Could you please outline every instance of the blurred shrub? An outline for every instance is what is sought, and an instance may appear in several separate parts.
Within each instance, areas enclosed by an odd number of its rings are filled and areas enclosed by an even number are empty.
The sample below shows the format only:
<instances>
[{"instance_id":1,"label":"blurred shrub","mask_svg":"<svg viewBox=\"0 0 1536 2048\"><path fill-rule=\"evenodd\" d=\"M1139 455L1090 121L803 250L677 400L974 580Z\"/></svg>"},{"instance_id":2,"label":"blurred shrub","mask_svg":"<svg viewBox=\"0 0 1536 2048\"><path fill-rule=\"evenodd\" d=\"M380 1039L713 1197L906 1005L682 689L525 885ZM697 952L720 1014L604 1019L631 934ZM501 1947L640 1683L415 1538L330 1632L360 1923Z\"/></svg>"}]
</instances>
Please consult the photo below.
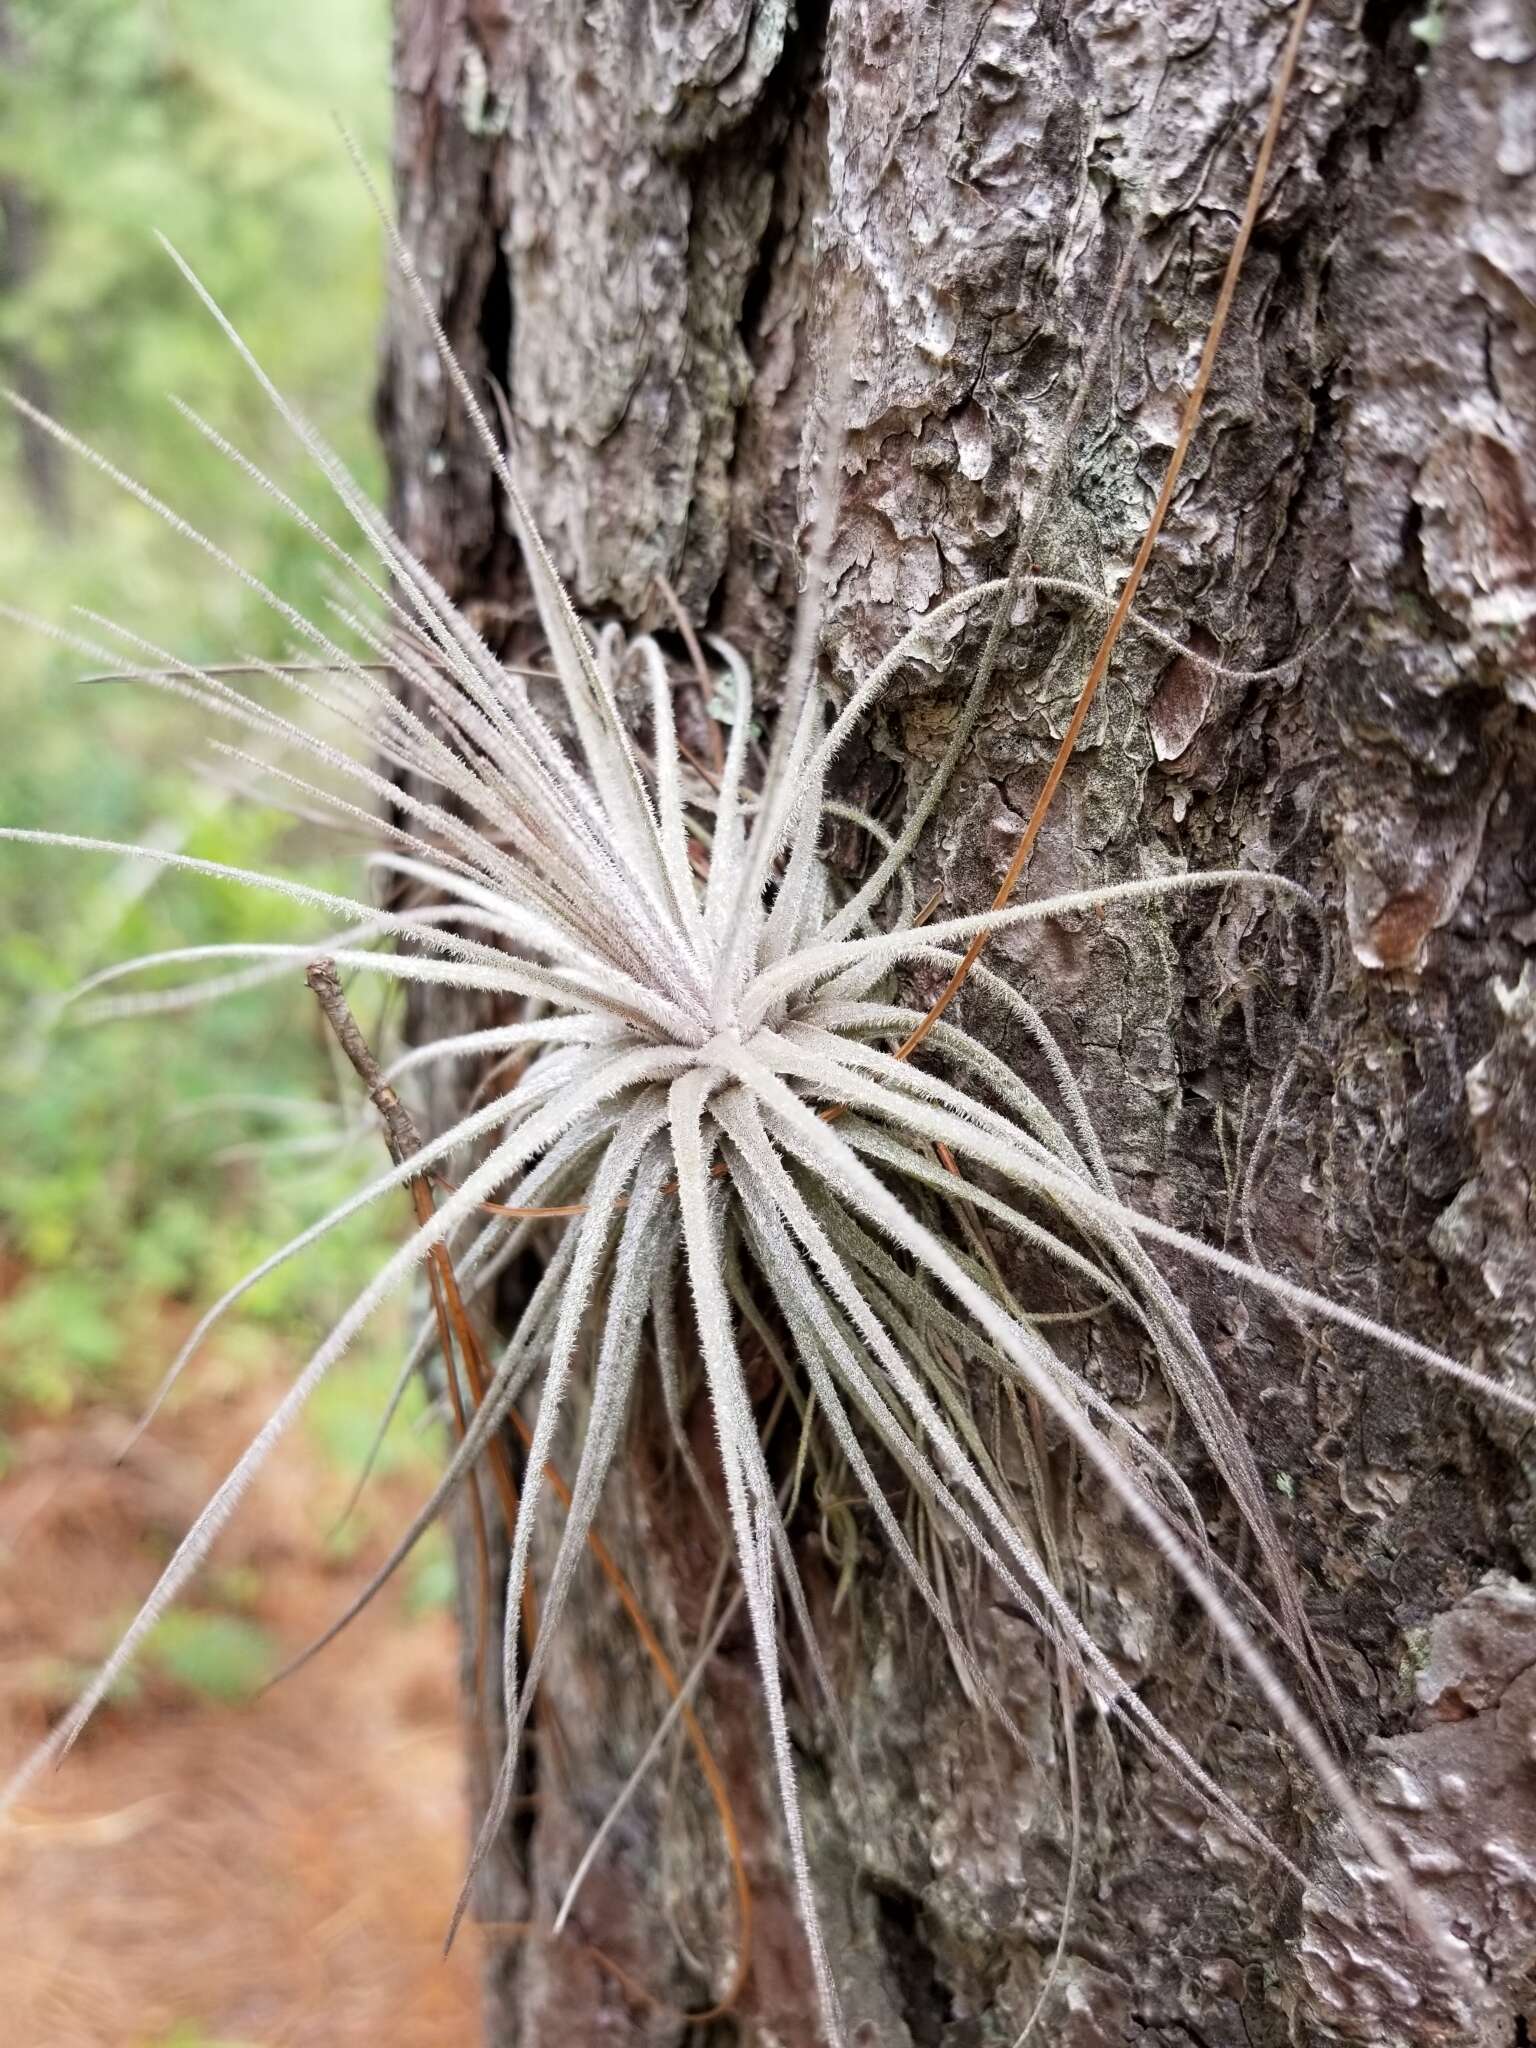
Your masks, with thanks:
<instances>
[{"instance_id":1,"label":"blurred shrub","mask_svg":"<svg viewBox=\"0 0 1536 2048\"><path fill-rule=\"evenodd\" d=\"M314 550L270 501L201 441L163 400L176 392L335 528L323 488L153 237L163 230L196 267L278 381L367 482L380 481L368 422L383 268L372 211L329 118L339 108L377 160L387 124L387 0L339 0L297 11L283 1L0 0L10 32L0 64L0 181L14 242L0 268L0 354L10 375L299 607L321 615L325 588ZM57 998L85 973L131 953L192 944L295 936L320 928L275 899L87 854L0 846L0 1068L6 1141L0 1152L0 1344L10 1398L59 1410L89 1391L137 1392L163 1366L173 1325L223 1287L382 1158L296 1150L266 1158L249 1141L323 1134L332 1072L298 975L213 1008L83 1030L55 1016ZM140 685L80 686L81 661L7 623L0 630L7 745L0 752L0 817L8 823L153 842L224 861L295 868L332 887L357 888L356 863L336 841L235 799L190 772L211 724L186 704ZM0 487L23 514L0 523L0 598L67 625L71 605L93 608L194 660L287 655L290 635L250 594L92 471L68 461L51 487L15 421L0 422ZM401 1224L393 1212L252 1295L248 1314L287 1335L337 1308L370 1255L370 1236Z\"/></svg>"},{"instance_id":2,"label":"blurred shrub","mask_svg":"<svg viewBox=\"0 0 1536 2048\"><path fill-rule=\"evenodd\" d=\"M185 1609L166 1614L156 1626L145 1649L148 1663L196 1698L230 1704L250 1700L272 1676L277 1666L277 1654L271 1636L253 1623L238 1616Z\"/></svg>"}]
</instances>

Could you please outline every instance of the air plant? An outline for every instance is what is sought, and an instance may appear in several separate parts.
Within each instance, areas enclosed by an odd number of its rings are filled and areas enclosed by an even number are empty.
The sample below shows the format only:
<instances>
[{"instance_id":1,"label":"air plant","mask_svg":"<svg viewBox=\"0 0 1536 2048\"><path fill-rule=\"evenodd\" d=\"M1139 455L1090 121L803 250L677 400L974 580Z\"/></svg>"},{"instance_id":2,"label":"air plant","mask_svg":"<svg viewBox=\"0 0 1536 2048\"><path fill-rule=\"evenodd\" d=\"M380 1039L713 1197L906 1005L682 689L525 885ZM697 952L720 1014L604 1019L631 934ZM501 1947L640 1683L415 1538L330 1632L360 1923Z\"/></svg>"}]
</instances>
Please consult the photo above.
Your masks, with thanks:
<instances>
[{"instance_id":1,"label":"air plant","mask_svg":"<svg viewBox=\"0 0 1536 2048\"><path fill-rule=\"evenodd\" d=\"M1072 1709L1086 1699L1243 1836L1299 1874L1115 1668L1077 1610L1049 1495L1046 1445L1065 1440L1188 1591L1437 1947L1465 1967L1335 1762L1331 1687L1256 1462L1191 1318L1153 1255L1159 1246L1223 1271L1301 1318L1333 1322L1529 1415L1536 1406L1439 1353L1138 1211L1120 1196L1069 1063L1028 997L979 959L994 934L1087 907L1132 916L1194 891L1253 890L1311 914L1296 884L1248 870L1158 877L1020 903L1012 899L1061 771L1122 630L1153 632L1131 609L1187 447L1263 185L1306 13L1298 12L1198 382L1153 517L1119 599L1030 567L1057 462L1023 526L1009 576L954 596L915 623L833 715L817 674L824 580L837 514L840 404L829 405L802 602L787 667L767 694L737 647L709 643L733 711L717 770L705 772L678 738L671 669L655 639L587 629L570 604L495 431L451 352L403 245L395 255L505 497L547 642L549 706L499 660L266 374L185 265L180 267L334 491L374 562L359 562L204 421L192 424L286 507L345 580L325 626L303 617L126 476L18 399L29 417L163 517L285 620L298 642L293 663L242 665L300 698L292 717L236 687L237 678L99 619L99 639L46 627L92 661L195 703L242 737L229 751L309 810L366 824L382 842L372 864L409 902L388 910L295 881L162 852L150 859L284 894L335 922L319 942L182 949L95 975L88 992L140 968L220 963L217 981L95 1001L98 1015L175 1008L328 955L336 974L479 992L520 1008L517 1019L418 1045L385 1074L354 1052L376 1098L431 1063L507 1061L503 1084L426 1141L395 1128L390 1169L270 1257L203 1318L166 1384L220 1315L266 1274L397 1188L415 1189L417 1226L340 1318L185 1538L115 1652L12 1789L67 1750L156 1621L187 1583L278 1440L378 1307L429 1261L439 1304L406 1365L437 1347L476 1360L456 1451L385 1572L517 1425L528 1443L521 1491L503 1492L510 1550L498 1695L505 1729L475 1863L505 1819L522 1736L630 1414L657 1403L689 1461L679 1422L691 1373L707 1385L733 1550L758 1661L788 1848L829 2042L844 2038L835 1973L819 1928L781 1685L781 1620L795 1620L838 1725L742 1357L749 1338L777 1359L816 1456L837 1461L924 1605L977 1709L1011 1725L971 1647L942 1559L966 1551L1051 1646L1076 1797ZM968 736L1019 603L1043 588L1111 615L1059 757L992 907L924 921L906 863ZM845 883L825 855L837 752L906 665L988 604L992 625L947 757L898 839L853 812L880 857L860 886ZM1051 1320L1020 1306L1004 1272L1010 1248L1057 1276L1075 1301L1127 1320L1226 1487L1261 1567L1252 1587L1214 1555L1203 1517L1169 1458L1053 1344ZM532 1632L525 1627L533 1538L562 1426L580 1397L585 1411L565 1519ZM544 1269L495 1359L480 1351L462 1306L534 1244ZM947 1013L967 985L1006 1009L1039 1053L1038 1088ZM1022 1490L976 1424L975 1388L999 1388L1016 1422ZM899 972L915 964L947 974L943 996L925 1013L900 1000ZM626 727L618 692L635 675L649 696L648 747ZM918 1513L899 1517L874 1466L883 1457L903 1474ZM754 725L766 694L777 702L766 758L754 775ZM285 749L317 763L334 788L277 761ZM5 836L106 851L102 842L13 831ZM668 1685L680 1716L697 1673ZM516 1404L537 1389L531 1428Z\"/></svg>"}]
</instances>

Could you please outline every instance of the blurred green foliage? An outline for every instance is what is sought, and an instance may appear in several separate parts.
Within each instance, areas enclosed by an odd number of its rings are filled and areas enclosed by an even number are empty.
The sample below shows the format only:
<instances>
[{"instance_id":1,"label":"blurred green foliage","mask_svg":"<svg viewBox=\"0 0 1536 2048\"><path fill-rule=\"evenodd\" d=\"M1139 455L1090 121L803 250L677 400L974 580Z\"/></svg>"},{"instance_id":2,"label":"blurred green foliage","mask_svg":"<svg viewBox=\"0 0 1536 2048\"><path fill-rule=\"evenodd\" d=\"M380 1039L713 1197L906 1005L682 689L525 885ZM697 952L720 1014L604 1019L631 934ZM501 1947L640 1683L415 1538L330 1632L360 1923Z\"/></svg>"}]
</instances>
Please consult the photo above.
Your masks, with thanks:
<instances>
[{"instance_id":1,"label":"blurred green foliage","mask_svg":"<svg viewBox=\"0 0 1536 2048\"><path fill-rule=\"evenodd\" d=\"M413 1553L408 1565L405 1595L405 1612L413 1617L435 1610L451 1607L455 1598L456 1579L455 1562L446 1532L440 1523L428 1531Z\"/></svg>"},{"instance_id":2,"label":"blurred green foliage","mask_svg":"<svg viewBox=\"0 0 1536 2048\"><path fill-rule=\"evenodd\" d=\"M239 1616L181 1608L165 1615L156 1625L146 1645L146 1661L197 1699L235 1705L252 1699L277 1669L277 1653L272 1638L256 1624Z\"/></svg>"},{"instance_id":3,"label":"blurred green foliage","mask_svg":"<svg viewBox=\"0 0 1536 2048\"><path fill-rule=\"evenodd\" d=\"M398 1374L399 1357L383 1354L362 1361L344 1376L329 1378L318 1388L307 1411L311 1433L332 1469L354 1481L370 1468L382 1477L397 1474L425 1478L435 1465L435 1456L413 1426L425 1404L418 1388L412 1387L404 1403L403 1427L396 1429L382 1444L375 1446L376 1419L386 1408Z\"/></svg>"},{"instance_id":4,"label":"blurred green foliage","mask_svg":"<svg viewBox=\"0 0 1536 2048\"><path fill-rule=\"evenodd\" d=\"M287 433L154 237L163 231L196 268L278 382L372 488L382 480L369 422L384 263L370 204L330 119L338 109L379 164L387 128L388 0L217 0L3 0L11 47L0 60L0 170L14 246L0 251L0 355L9 379L42 391L49 408L301 609L323 618L325 583L317 553L282 512L177 417L165 394L190 402L336 532L341 521ZM378 1164L383 1153L263 1152L251 1139L319 1132L338 1088L299 973L213 1007L81 1029L57 1001L83 975L124 956L182 945L309 936L322 927L282 900L95 854L0 845L0 1073L5 1141L0 1148L0 1399L57 1410L99 1390L129 1399L158 1374L186 1317ZM0 752L0 821L153 844L358 890L358 862L336 838L262 811L197 776L214 722L185 702L137 684L80 685L81 659L12 623L0 623L7 744ZM0 421L0 600L68 626L83 605L193 659L284 658L293 635L244 588L90 469L61 453L57 495L16 421ZM240 1324L298 1338L339 1307L399 1215L391 1210L265 1283L240 1310Z\"/></svg>"},{"instance_id":5,"label":"blurred green foliage","mask_svg":"<svg viewBox=\"0 0 1536 2048\"><path fill-rule=\"evenodd\" d=\"M245 2048L245 2044L232 2041L222 2037L216 2038L206 2032L200 2024L192 2021L183 2021L175 2024L168 2033L158 2033L144 2044L144 2048Z\"/></svg>"}]
</instances>

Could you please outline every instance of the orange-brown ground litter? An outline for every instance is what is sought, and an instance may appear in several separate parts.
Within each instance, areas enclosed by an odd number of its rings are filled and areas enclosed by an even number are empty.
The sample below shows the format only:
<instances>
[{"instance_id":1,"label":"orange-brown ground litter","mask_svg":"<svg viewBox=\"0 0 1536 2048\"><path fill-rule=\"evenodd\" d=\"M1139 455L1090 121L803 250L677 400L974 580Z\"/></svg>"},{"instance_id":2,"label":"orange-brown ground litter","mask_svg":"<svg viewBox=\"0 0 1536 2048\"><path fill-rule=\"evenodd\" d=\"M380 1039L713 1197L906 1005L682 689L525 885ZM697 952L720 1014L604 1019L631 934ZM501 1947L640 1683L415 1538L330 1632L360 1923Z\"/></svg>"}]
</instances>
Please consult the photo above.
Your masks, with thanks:
<instances>
[{"instance_id":1,"label":"orange-brown ground litter","mask_svg":"<svg viewBox=\"0 0 1536 2048\"><path fill-rule=\"evenodd\" d=\"M396 1588L306 1671L250 1704L221 1703L152 1659L131 1700L104 1708L64 1766L28 1791L16 1820L0 1824L0 2040L15 2048L461 2048L478 2038L474 1935L444 1962L440 1944L467 1856L454 1638L449 1614ZM10 1466L0 1487L0 1767L7 1771L42 1734L80 1668L90 1667L281 1390L280 1383L192 1402L173 1413L125 1466L113 1462L126 1434L122 1417L96 1412L12 1429ZM386 1550L386 1531L423 1492L421 1473L381 1481L355 1554L327 1562L326 1535L348 1486L301 1428L244 1502L190 1599L194 1613L232 1615L238 1643L265 1642L284 1658L335 1616Z\"/></svg>"}]
</instances>

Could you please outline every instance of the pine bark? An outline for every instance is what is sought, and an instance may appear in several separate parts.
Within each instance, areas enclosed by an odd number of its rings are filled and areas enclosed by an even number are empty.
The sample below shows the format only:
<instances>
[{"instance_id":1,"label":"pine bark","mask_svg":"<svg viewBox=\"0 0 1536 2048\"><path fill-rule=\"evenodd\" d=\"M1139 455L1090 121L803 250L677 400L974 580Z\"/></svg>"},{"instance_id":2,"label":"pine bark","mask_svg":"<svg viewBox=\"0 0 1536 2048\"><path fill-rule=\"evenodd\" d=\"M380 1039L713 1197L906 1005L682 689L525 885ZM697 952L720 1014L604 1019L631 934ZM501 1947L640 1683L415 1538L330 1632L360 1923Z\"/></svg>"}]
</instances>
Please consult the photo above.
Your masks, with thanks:
<instances>
[{"instance_id":1,"label":"pine bark","mask_svg":"<svg viewBox=\"0 0 1536 2048\"><path fill-rule=\"evenodd\" d=\"M1416 6L1325 0L1308 30L1280 150L1199 435L1145 591L1151 619L1229 666L1258 670L1319 642L1297 670L1241 682L1129 640L1096 706L1026 881L1031 892L1216 865L1285 872L1317 894L1327 938L1245 891L1143 919L1067 914L995 949L1068 1048L1127 1199L1219 1243L1238 1227L1232 1190L1268 1118L1252 1231L1267 1264L1530 1391L1536 1350L1536 16L1528 0ZM656 1L398 0L396 177L402 226L470 376L507 393L517 460L554 555L587 613L666 629L660 577L771 686L792 620L819 378L842 350L851 390L824 677L839 694L918 612L1004 566L1134 238L1131 283L1040 547L1057 571L1113 587L1150 510L1240 211L1286 18L1263 3L853 0ZM1493 1979L1495 2008L1475 2018L1348 1860L1323 1803L1136 1539L1065 1466L1083 1601L1100 1641L1313 1881L1304 1894L1086 1721L1086 1870L1059 1983L1036 2039L1062 2046L1520 2042L1536 1953L1536 1547L1526 1434L1348 1335L1283 1317L1189 1265L1175 1271L1271 1483L1347 1718L1347 1766ZM1070 1837L1049 1664L1025 1626L972 1586L977 1652L1030 1740L1016 1749L962 1695L934 1637L873 1538L842 1602L810 1517L798 1553L851 1725L861 1787L808 1692L790 1701L817 1884L855 2042L1011 2042L1044 1980L1063 1906ZM673 2007L705 2004L727 1978L733 1928L722 1848L689 1767L645 1786L584 1895L573 1940L488 1939L487 2028L492 2045L815 2040L814 2000L785 1871L746 1629L711 1664L702 1708L735 1794L757 1906L753 1976L736 2013L693 2035L596 1962L595 1943ZM594 1575L568 1624L524 1792L478 1901L483 1919L545 1924L584 1845L665 1706L624 1618ZM380 410L403 535L502 647L527 639L527 596L485 464L403 302L392 322ZM956 911L988 900L1069 714L1100 620L1048 604L1011 634L980 729L915 867ZM602 1507L602 1529L678 1652L695 1640L720 1544L642 1412ZM896 823L939 757L963 692L974 636L914 672L841 764L844 793ZM1127 1333L1088 1324L1078 1362L1146 1424L1160 1416ZM1232 1535L1198 1451L1176 1430L1172 1448L1222 1538ZM970 1025L1023 1057L980 1008Z\"/></svg>"}]
</instances>

